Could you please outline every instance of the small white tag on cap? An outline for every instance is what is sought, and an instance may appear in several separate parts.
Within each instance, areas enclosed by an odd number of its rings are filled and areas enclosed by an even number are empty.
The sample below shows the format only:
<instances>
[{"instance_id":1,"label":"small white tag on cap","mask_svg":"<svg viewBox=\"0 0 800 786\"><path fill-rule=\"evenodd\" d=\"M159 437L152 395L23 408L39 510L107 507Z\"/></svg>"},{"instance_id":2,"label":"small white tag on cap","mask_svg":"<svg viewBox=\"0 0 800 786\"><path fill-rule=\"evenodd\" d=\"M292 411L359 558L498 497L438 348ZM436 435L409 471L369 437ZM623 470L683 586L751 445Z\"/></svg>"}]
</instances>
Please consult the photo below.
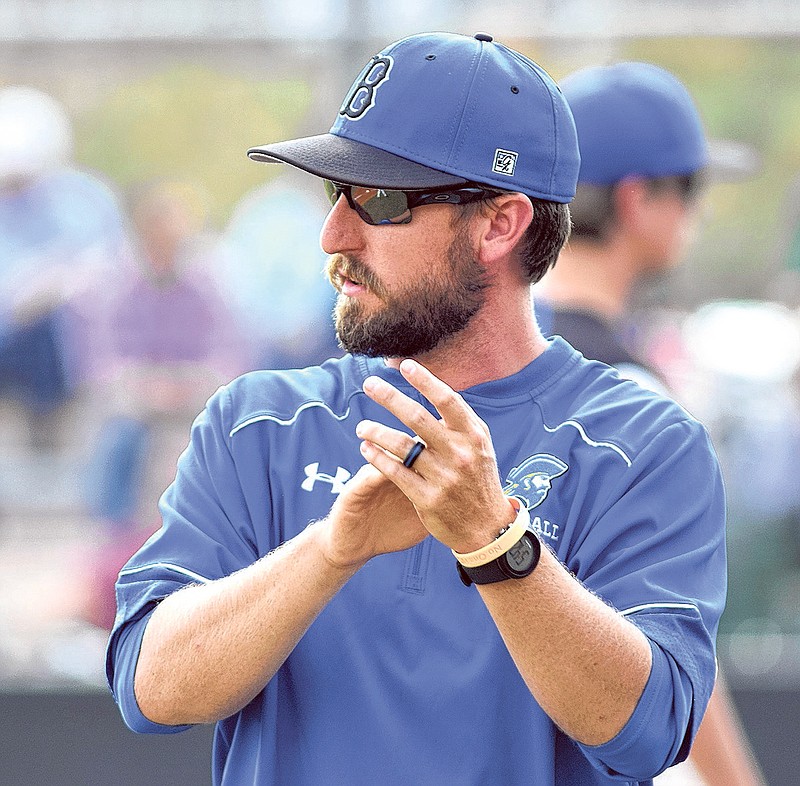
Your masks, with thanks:
<instances>
[{"instance_id":1,"label":"small white tag on cap","mask_svg":"<svg viewBox=\"0 0 800 786\"><path fill-rule=\"evenodd\" d=\"M509 176L513 176L517 161L518 153L502 149L497 149L495 153L494 161L492 169L493 172Z\"/></svg>"}]
</instances>

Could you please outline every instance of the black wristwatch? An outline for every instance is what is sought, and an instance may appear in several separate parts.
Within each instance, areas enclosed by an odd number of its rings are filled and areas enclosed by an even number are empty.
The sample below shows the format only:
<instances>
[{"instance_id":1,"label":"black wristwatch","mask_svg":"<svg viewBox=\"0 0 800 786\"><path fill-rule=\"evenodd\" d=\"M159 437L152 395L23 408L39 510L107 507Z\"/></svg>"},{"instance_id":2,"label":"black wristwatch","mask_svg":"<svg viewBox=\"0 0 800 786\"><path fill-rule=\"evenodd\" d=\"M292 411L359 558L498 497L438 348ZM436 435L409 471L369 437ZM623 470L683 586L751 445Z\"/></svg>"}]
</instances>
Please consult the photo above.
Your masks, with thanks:
<instances>
[{"instance_id":1,"label":"black wristwatch","mask_svg":"<svg viewBox=\"0 0 800 786\"><path fill-rule=\"evenodd\" d=\"M460 577L465 586L495 583L509 579L520 579L530 575L537 566L541 553L541 542L533 530L529 528L523 534L518 542L507 551L495 559L483 565L468 568L456 561L457 569Z\"/></svg>"}]
</instances>

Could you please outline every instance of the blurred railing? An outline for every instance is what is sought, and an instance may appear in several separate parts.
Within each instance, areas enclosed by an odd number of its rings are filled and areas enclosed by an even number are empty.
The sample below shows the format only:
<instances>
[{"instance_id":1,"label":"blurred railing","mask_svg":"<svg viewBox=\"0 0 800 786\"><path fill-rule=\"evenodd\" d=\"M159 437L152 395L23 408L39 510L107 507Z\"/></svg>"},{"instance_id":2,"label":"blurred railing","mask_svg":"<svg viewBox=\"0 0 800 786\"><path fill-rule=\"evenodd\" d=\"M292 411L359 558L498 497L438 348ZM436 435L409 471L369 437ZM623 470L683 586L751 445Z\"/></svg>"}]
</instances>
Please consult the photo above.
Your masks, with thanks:
<instances>
[{"instance_id":1,"label":"blurred railing","mask_svg":"<svg viewBox=\"0 0 800 786\"><path fill-rule=\"evenodd\" d=\"M399 6L372 0L242 0L4 0L0 5L0 41L96 41L164 39L200 39L253 40L281 38L304 39L356 39L405 33L410 29L447 29L465 31L490 27L494 35L507 37L562 38L618 38L665 35L745 35L790 36L800 33L800 4L792 0L660 0L574 0L527 2L520 0L495 0L490 9L475 0L409 0Z\"/></svg>"}]
</instances>

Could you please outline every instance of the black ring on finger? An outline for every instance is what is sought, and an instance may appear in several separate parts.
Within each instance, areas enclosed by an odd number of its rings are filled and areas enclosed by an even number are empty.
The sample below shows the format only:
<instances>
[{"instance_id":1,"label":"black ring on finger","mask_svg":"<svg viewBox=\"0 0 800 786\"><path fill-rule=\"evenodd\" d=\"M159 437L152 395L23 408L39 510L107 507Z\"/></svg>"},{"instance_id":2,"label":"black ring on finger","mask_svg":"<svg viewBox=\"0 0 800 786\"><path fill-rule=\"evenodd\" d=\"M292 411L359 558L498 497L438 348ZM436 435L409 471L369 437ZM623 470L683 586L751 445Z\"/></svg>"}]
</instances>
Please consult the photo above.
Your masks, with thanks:
<instances>
[{"instance_id":1,"label":"black ring on finger","mask_svg":"<svg viewBox=\"0 0 800 786\"><path fill-rule=\"evenodd\" d=\"M419 437L415 436L414 439L414 443L406 455L402 462L404 466L410 469L413 465L426 446L424 442Z\"/></svg>"}]
</instances>

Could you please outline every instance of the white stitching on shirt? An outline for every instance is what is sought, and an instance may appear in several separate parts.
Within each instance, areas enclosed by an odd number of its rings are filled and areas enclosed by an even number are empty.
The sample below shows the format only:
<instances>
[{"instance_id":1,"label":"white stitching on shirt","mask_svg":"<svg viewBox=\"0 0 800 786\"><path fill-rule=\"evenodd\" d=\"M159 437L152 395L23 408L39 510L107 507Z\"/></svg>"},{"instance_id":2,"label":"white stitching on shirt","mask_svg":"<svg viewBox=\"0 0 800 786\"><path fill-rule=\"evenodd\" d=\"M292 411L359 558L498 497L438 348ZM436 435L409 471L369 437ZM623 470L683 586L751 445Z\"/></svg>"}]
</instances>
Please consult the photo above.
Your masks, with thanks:
<instances>
[{"instance_id":1,"label":"white stitching on shirt","mask_svg":"<svg viewBox=\"0 0 800 786\"><path fill-rule=\"evenodd\" d=\"M548 433L552 433L565 426L573 426L578 432L584 442L593 447L603 447L608 448L615 452L624 460L628 467L632 466L632 461L622 449L614 443L597 441L591 439L586 433L583 427L579 422L572 420L568 420L552 428L543 422L543 427Z\"/></svg>"},{"instance_id":2,"label":"white stitching on shirt","mask_svg":"<svg viewBox=\"0 0 800 786\"><path fill-rule=\"evenodd\" d=\"M124 569L119 573L120 577L136 573L155 568L161 568L173 571L204 583L208 583L212 580L181 566L170 563L162 562L155 563L149 563L145 565Z\"/></svg>"},{"instance_id":3,"label":"white stitching on shirt","mask_svg":"<svg viewBox=\"0 0 800 786\"><path fill-rule=\"evenodd\" d=\"M694 604L690 603L672 602L663 602L659 603L648 603L635 606L619 612L620 615L625 616L636 613L643 610L663 608L666 609L692 609L699 612L699 608Z\"/></svg>"},{"instance_id":4,"label":"white stitching on shirt","mask_svg":"<svg viewBox=\"0 0 800 786\"><path fill-rule=\"evenodd\" d=\"M284 426L293 425L296 421L300 413L306 409L313 407L319 407L327 411L337 420L341 421L346 419L350 413L350 406L343 415L338 415L334 412L323 402L314 401L304 403L298 408L290 419L284 420L274 415L264 414L252 417L234 427L229 434L230 437L243 428L256 422L268 420Z\"/></svg>"}]
</instances>

